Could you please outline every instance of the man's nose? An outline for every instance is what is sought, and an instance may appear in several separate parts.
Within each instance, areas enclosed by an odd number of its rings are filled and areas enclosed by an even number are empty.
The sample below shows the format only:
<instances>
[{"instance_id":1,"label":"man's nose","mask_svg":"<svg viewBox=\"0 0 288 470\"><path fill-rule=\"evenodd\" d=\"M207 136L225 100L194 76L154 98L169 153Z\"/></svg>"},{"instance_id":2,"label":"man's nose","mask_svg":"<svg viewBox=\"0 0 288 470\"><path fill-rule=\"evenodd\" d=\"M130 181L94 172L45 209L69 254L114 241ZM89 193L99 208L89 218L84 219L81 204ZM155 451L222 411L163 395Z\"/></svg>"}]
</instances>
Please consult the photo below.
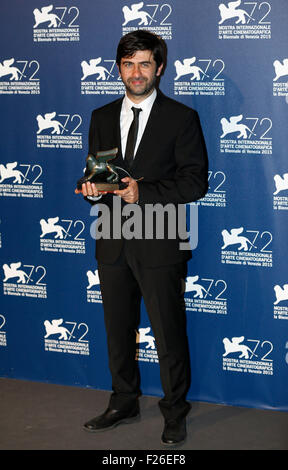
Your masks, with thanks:
<instances>
[{"instance_id":1,"label":"man's nose","mask_svg":"<svg viewBox=\"0 0 288 470\"><path fill-rule=\"evenodd\" d=\"M132 71L132 75L136 77L141 75L141 70L139 65L137 64L135 64Z\"/></svg>"}]
</instances>

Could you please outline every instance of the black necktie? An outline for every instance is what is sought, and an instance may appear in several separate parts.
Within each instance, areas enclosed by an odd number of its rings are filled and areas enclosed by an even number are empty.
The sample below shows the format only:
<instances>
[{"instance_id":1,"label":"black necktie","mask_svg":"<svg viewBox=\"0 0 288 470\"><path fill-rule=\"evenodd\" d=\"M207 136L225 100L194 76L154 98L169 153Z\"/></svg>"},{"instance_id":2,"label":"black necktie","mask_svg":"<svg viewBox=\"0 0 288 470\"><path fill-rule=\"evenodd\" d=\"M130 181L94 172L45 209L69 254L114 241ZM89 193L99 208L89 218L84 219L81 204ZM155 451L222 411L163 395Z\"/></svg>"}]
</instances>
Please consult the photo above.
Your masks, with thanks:
<instances>
[{"instance_id":1,"label":"black necktie","mask_svg":"<svg viewBox=\"0 0 288 470\"><path fill-rule=\"evenodd\" d=\"M127 140L125 155L125 160L128 164L130 167L132 164L134 155L134 151L137 139L138 130L139 122L139 114L141 110L143 109L139 108L132 107L133 115L134 113L134 118L131 124L128 135Z\"/></svg>"}]
</instances>

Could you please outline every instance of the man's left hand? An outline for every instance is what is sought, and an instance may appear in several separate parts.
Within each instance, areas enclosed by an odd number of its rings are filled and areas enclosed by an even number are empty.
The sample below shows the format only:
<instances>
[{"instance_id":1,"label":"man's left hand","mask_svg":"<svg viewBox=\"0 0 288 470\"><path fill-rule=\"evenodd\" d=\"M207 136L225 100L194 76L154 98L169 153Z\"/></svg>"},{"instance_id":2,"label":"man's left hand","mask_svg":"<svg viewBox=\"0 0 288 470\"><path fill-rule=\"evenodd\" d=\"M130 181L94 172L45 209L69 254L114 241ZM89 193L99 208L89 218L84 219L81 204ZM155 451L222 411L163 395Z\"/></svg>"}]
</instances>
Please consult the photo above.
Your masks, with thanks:
<instances>
[{"instance_id":1,"label":"man's left hand","mask_svg":"<svg viewBox=\"0 0 288 470\"><path fill-rule=\"evenodd\" d=\"M121 181L129 185L125 188L121 190L115 190L114 193L115 194L123 198L124 201L128 203L135 203L138 201L139 197L138 185L137 181L130 177L126 177L121 180Z\"/></svg>"}]
</instances>

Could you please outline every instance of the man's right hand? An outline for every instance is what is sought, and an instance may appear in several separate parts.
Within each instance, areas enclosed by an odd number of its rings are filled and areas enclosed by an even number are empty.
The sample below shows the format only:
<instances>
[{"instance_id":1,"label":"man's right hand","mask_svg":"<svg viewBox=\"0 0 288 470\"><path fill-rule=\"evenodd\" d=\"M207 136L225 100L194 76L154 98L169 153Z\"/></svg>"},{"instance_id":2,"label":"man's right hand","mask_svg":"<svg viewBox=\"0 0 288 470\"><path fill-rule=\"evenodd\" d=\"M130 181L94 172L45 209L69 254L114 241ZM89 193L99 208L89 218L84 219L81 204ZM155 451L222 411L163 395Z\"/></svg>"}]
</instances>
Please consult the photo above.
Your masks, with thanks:
<instances>
[{"instance_id":1,"label":"man's right hand","mask_svg":"<svg viewBox=\"0 0 288 470\"><path fill-rule=\"evenodd\" d=\"M75 194L79 194L82 193L84 197L91 196L99 197L100 196L104 194L106 194L106 192L103 192L99 193L96 187L95 183L92 183L88 182L83 184L82 183L82 188L81 190L77 189L75 189Z\"/></svg>"}]
</instances>

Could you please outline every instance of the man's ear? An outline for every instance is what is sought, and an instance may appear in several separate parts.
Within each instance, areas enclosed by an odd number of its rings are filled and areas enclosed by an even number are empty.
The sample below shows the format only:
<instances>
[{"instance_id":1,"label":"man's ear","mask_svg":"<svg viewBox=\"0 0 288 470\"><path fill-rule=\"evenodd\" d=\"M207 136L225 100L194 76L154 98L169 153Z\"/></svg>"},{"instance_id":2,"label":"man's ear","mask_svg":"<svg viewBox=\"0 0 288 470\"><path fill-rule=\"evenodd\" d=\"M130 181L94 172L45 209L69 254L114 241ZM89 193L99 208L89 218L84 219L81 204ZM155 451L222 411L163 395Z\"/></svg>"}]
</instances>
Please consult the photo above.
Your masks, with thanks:
<instances>
[{"instance_id":1,"label":"man's ear","mask_svg":"<svg viewBox=\"0 0 288 470\"><path fill-rule=\"evenodd\" d=\"M160 76L162 72L164 64L162 63L158 68L156 74L156 76Z\"/></svg>"}]
</instances>

